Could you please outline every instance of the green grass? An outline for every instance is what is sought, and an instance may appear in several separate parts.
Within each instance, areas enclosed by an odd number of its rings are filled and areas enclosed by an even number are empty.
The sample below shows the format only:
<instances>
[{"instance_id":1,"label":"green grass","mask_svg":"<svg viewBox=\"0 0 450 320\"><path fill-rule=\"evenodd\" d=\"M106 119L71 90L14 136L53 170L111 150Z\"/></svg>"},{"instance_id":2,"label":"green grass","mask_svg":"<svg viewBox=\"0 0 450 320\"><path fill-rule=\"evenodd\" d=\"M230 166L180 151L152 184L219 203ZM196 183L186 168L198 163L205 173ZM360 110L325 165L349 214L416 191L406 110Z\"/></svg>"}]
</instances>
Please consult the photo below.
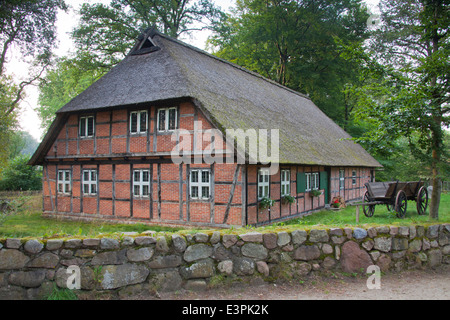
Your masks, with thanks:
<instances>
[{"instance_id":1,"label":"green grass","mask_svg":"<svg viewBox=\"0 0 450 320\"><path fill-rule=\"evenodd\" d=\"M78 222L44 218L39 210L40 206L39 201L35 201L37 206L29 207L24 211L7 217L5 221L0 222L0 238L18 238L35 237L46 238L75 236L84 237L93 237L102 234L110 234L120 232L143 232L149 230L171 232L190 233L194 231L205 232L205 229L190 229L174 228L141 224L116 224L100 222ZM415 201L408 201L408 210L404 219L397 218L394 213L389 213L385 205L376 205L374 217L366 218L361 207L359 224L356 223L355 215L356 207L350 206L340 211L325 210L300 218L278 223L268 226L257 228L249 227L238 229L223 230L225 232L242 233L250 230L263 232L301 228L306 229L322 227L344 227L388 225L403 225L436 223L436 221L430 221L428 214L421 216L417 215ZM450 223L450 194L442 194L439 215L439 223Z\"/></svg>"},{"instance_id":2,"label":"green grass","mask_svg":"<svg viewBox=\"0 0 450 320\"><path fill-rule=\"evenodd\" d=\"M339 211L325 210L300 218L284 222L278 223L273 226L266 227L266 228L287 227L293 227L297 228L302 226L309 227L313 226L342 227L392 225L408 225L437 223L429 218L429 207L425 215L418 215L416 209L416 201L408 201L406 216L402 219L399 219L394 212L389 212L386 205L376 205L374 216L369 218L365 216L360 206L359 223L356 223L356 206L351 206ZM450 222L450 194L442 194L439 211L439 223L446 223Z\"/></svg>"}]
</instances>

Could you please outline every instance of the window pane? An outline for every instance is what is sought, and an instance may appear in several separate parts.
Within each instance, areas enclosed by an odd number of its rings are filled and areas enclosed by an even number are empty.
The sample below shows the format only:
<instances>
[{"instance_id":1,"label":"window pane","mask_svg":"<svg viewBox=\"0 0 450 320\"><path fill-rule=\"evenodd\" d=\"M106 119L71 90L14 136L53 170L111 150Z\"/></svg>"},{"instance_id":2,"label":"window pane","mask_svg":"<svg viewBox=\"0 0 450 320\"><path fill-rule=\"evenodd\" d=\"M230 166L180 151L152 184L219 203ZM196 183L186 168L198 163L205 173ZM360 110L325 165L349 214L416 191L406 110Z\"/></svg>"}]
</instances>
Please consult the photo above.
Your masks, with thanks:
<instances>
[{"instance_id":1,"label":"window pane","mask_svg":"<svg viewBox=\"0 0 450 320\"><path fill-rule=\"evenodd\" d=\"M145 170L143 171L142 172L142 181L144 182L148 182L149 180L149 171Z\"/></svg>"},{"instance_id":2,"label":"window pane","mask_svg":"<svg viewBox=\"0 0 450 320\"><path fill-rule=\"evenodd\" d=\"M269 186L264 186L264 196L268 196L269 194Z\"/></svg>"},{"instance_id":3,"label":"window pane","mask_svg":"<svg viewBox=\"0 0 450 320\"><path fill-rule=\"evenodd\" d=\"M97 192L97 185L95 184L91 184L91 194L96 194Z\"/></svg>"},{"instance_id":4,"label":"window pane","mask_svg":"<svg viewBox=\"0 0 450 320\"><path fill-rule=\"evenodd\" d=\"M143 194L141 195L146 196L150 195L149 194L149 186L147 185L143 185Z\"/></svg>"},{"instance_id":5,"label":"window pane","mask_svg":"<svg viewBox=\"0 0 450 320\"><path fill-rule=\"evenodd\" d=\"M87 118L83 117L79 119L81 120L80 121L79 126L80 126L79 131L80 136L82 137L86 136L86 119Z\"/></svg>"},{"instance_id":6,"label":"window pane","mask_svg":"<svg viewBox=\"0 0 450 320\"><path fill-rule=\"evenodd\" d=\"M130 121L130 130L132 133L136 133L137 131L137 114L136 112L132 112L131 114Z\"/></svg>"},{"instance_id":7,"label":"window pane","mask_svg":"<svg viewBox=\"0 0 450 320\"><path fill-rule=\"evenodd\" d=\"M202 171L202 182L205 183L209 183L209 171Z\"/></svg>"},{"instance_id":8,"label":"window pane","mask_svg":"<svg viewBox=\"0 0 450 320\"><path fill-rule=\"evenodd\" d=\"M176 109L172 108L173 109L169 109L169 119L168 130L175 130L176 128Z\"/></svg>"},{"instance_id":9,"label":"window pane","mask_svg":"<svg viewBox=\"0 0 450 320\"><path fill-rule=\"evenodd\" d=\"M261 198L263 197L263 188L264 187L260 186L258 188L258 197Z\"/></svg>"},{"instance_id":10,"label":"window pane","mask_svg":"<svg viewBox=\"0 0 450 320\"><path fill-rule=\"evenodd\" d=\"M58 171L58 180L61 181L63 180L63 172L62 171Z\"/></svg>"},{"instance_id":11,"label":"window pane","mask_svg":"<svg viewBox=\"0 0 450 320\"><path fill-rule=\"evenodd\" d=\"M66 183L64 185L64 193L70 193L70 184Z\"/></svg>"},{"instance_id":12,"label":"window pane","mask_svg":"<svg viewBox=\"0 0 450 320\"><path fill-rule=\"evenodd\" d=\"M198 181L198 171L192 171L191 174L191 182L197 183Z\"/></svg>"},{"instance_id":13,"label":"window pane","mask_svg":"<svg viewBox=\"0 0 450 320\"><path fill-rule=\"evenodd\" d=\"M259 172L259 182L263 182L264 180L263 173L261 172Z\"/></svg>"},{"instance_id":14,"label":"window pane","mask_svg":"<svg viewBox=\"0 0 450 320\"><path fill-rule=\"evenodd\" d=\"M89 194L89 184L84 184L83 187L83 193L85 194Z\"/></svg>"},{"instance_id":15,"label":"window pane","mask_svg":"<svg viewBox=\"0 0 450 320\"><path fill-rule=\"evenodd\" d=\"M70 171L65 171L65 179L66 183L68 181L70 181Z\"/></svg>"},{"instance_id":16,"label":"window pane","mask_svg":"<svg viewBox=\"0 0 450 320\"><path fill-rule=\"evenodd\" d=\"M209 187L207 187L203 186L202 189L202 198L209 198Z\"/></svg>"},{"instance_id":17,"label":"window pane","mask_svg":"<svg viewBox=\"0 0 450 320\"><path fill-rule=\"evenodd\" d=\"M89 136L93 136L94 132L94 117L90 116L92 117L87 117L87 135Z\"/></svg>"},{"instance_id":18,"label":"window pane","mask_svg":"<svg viewBox=\"0 0 450 320\"><path fill-rule=\"evenodd\" d=\"M89 181L89 171L83 171L83 180L85 181Z\"/></svg>"},{"instance_id":19,"label":"window pane","mask_svg":"<svg viewBox=\"0 0 450 320\"><path fill-rule=\"evenodd\" d=\"M97 172L96 170L92 170L91 173L91 181L96 181L97 179Z\"/></svg>"},{"instance_id":20,"label":"window pane","mask_svg":"<svg viewBox=\"0 0 450 320\"><path fill-rule=\"evenodd\" d=\"M264 176L265 182L269 182L269 176L268 172L264 172Z\"/></svg>"},{"instance_id":21,"label":"window pane","mask_svg":"<svg viewBox=\"0 0 450 320\"><path fill-rule=\"evenodd\" d=\"M59 184L58 185L58 192L63 192L64 191L63 186L63 184L61 183Z\"/></svg>"},{"instance_id":22,"label":"window pane","mask_svg":"<svg viewBox=\"0 0 450 320\"><path fill-rule=\"evenodd\" d=\"M136 182L140 182L140 171L136 170L134 172L134 176L133 180Z\"/></svg>"},{"instance_id":23,"label":"window pane","mask_svg":"<svg viewBox=\"0 0 450 320\"><path fill-rule=\"evenodd\" d=\"M140 132L146 132L147 130L147 113L148 112L144 111L140 113Z\"/></svg>"},{"instance_id":24,"label":"window pane","mask_svg":"<svg viewBox=\"0 0 450 320\"><path fill-rule=\"evenodd\" d=\"M133 188L133 193L135 196L139 196L140 194L140 187L139 185L135 185Z\"/></svg>"},{"instance_id":25,"label":"window pane","mask_svg":"<svg viewBox=\"0 0 450 320\"><path fill-rule=\"evenodd\" d=\"M194 198L198 198L198 187L194 186L192 186L191 189L191 197Z\"/></svg>"},{"instance_id":26,"label":"window pane","mask_svg":"<svg viewBox=\"0 0 450 320\"><path fill-rule=\"evenodd\" d=\"M165 124L166 110L164 109L160 109L158 113L158 130L160 131L164 131L165 129Z\"/></svg>"}]
</instances>

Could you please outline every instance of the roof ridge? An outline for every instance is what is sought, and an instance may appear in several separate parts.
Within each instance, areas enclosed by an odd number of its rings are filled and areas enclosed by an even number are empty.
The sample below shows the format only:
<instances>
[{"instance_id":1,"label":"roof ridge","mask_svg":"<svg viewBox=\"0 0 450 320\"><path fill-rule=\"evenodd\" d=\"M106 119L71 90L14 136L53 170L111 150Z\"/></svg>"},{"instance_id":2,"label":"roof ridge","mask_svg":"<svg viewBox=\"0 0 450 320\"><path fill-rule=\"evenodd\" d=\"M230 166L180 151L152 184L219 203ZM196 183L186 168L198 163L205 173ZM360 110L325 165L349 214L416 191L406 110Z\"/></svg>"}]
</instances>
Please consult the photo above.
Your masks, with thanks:
<instances>
[{"instance_id":1,"label":"roof ridge","mask_svg":"<svg viewBox=\"0 0 450 320\"><path fill-rule=\"evenodd\" d=\"M180 40L173 38L162 33L157 30L154 30L153 38L156 35L160 36L168 40L184 46L197 52L219 61L227 64L235 68L245 72L251 75L266 81L273 85L275 85L290 92L300 96L309 100L312 99L307 95L294 90L282 85L275 81L261 75L253 71L247 69L243 67L224 59L207 52L192 45L186 43Z\"/></svg>"}]
</instances>

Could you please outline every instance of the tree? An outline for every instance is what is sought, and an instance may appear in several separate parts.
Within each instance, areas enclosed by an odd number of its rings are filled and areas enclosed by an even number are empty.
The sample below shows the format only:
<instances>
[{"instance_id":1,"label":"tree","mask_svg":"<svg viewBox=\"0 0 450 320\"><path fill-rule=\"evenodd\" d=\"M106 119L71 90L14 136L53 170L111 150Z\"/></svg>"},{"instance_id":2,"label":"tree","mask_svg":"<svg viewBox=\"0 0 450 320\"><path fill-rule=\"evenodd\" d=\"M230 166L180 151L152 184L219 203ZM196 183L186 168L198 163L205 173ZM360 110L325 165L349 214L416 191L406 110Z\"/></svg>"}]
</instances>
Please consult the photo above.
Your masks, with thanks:
<instances>
[{"instance_id":1,"label":"tree","mask_svg":"<svg viewBox=\"0 0 450 320\"><path fill-rule=\"evenodd\" d=\"M93 68L103 68L107 71L125 57L128 51L134 44L138 36L143 30L154 26L164 33L172 37L177 38L182 34L207 28L222 18L224 14L209 0L111 0L110 5L98 4L83 4L80 13L81 18L79 24L72 33L78 50L78 57L82 53L87 60L91 60Z\"/></svg>"},{"instance_id":2,"label":"tree","mask_svg":"<svg viewBox=\"0 0 450 320\"><path fill-rule=\"evenodd\" d=\"M389 141L394 141L399 137L406 137L412 153L417 160L429 165L433 189L430 205L430 218L438 219L443 166L447 166L448 150L443 146L444 128L450 125L449 111L450 83L450 43L449 38L450 4L449 0L382 0L380 4L382 23L379 29L375 32L371 46L371 59L366 57L369 63L367 70L372 72L372 80L366 82L359 94L359 113L374 124L376 129L367 134L374 139ZM381 69L383 77L379 79Z\"/></svg>"},{"instance_id":3,"label":"tree","mask_svg":"<svg viewBox=\"0 0 450 320\"><path fill-rule=\"evenodd\" d=\"M6 146L11 135L17 124L17 110L20 102L24 96L24 92L26 87L32 84L41 77L45 69L48 65L51 51L55 44L56 36L55 23L57 10L61 9L65 10L66 6L63 0L4 0L0 2L0 139L3 146ZM23 58L31 57L34 61L31 66L31 71L28 79L20 82L17 84L13 77L6 73L9 56L13 47L21 53ZM0 167L7 160L6 148L0 148Z\"/></svg>"},{"instance_id":4,"label":"tree","mask_svg":"<svg viewBox=\"0 0 450 320\"><path fill-rule=\"evenodd\" d=\"M48 128L53 120L56 111L98 79L124 58L132 47L140 33L147 28L155 26L164 33L176 38L182 34L206 28L212 28L225 15L209 0L111 0L109 4L83 4L80 11L80 22L72 33L76 48L75 56L59 59L40 84L39 108L38 112L44 128Z\"/></svg>"},{"instance_id":5,"label":"tree","mask_svg":"<svg viewBox=\"0 0 450 320\"><path fill-rule=\"evenodd\" d=\"M353 82L357 76L357 66L352 61L341 58L342 44L359 47L367 37L367 20L369 16L360 0L238 0L233 15L229 15L225 25L217 29L215 34L209 41L218 56L226 59L300 92L308 94L315 103L329 116L340 124L345 124L346 115L344 106L346 98L343 91L346 85Z\"/></svg>"},{"instance_id":6,"label":"tree","mask_svg":"<svg viewBox=\"0 0 450 320\"><path fill-rule=\"evenodd\" d=\"M40 190L42 187L42 168L34 166L30 166L27 164L31 156L29 155L20 155L13 159L12 159L8 165L3 171L0 177L0 190L19 190L23 191L34 190Z\"/></svg>"}]
</instances>

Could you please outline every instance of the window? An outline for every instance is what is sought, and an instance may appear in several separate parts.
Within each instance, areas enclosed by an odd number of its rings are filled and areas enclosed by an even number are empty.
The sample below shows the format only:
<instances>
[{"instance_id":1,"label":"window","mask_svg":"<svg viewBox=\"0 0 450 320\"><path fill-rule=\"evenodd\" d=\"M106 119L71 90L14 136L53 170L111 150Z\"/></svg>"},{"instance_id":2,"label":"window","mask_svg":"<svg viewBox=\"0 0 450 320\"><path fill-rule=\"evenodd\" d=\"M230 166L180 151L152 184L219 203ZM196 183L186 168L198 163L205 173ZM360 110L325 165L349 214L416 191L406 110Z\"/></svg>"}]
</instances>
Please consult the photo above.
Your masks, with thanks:
<instances>
[{"instance_id":1,"label":"window","mask_svg":"<svg viewBox=\"0 0 450 320\"><path fill-rule=\"evenodd\" d=\"M312 190L318 190L320 188L319 183L319 173L317 172L311 174L311 186Z\"/></svg>"},{"instance_id":2,"label":"window","mask_svg":"<svg viewBox=\"0 0 450 320\"><path fill-rule=\"evenodd\" d=\"M58 170L58 193L69 194L70 194L71 190L71 171L69 170Z\"/></svg>"},{"instance_id":3,"label":"window","mask_svg":"<svg viewBox=\"0 0 450 320\"><path fill-rule=\"evenodd\" d=\"M269 197L270 195L269 169L260 169L258 173L258 199L261 199L265 197Z\"/></svg>"},{"instance_id":4,"label":"window","mask_svg":"<svg viewBox=\"0 0 450 320\"><path fill-rule=\"evenodd\" d=\"M356 185L357 180L356 175L356 171L352 171L352 185Z\"/></svg>"},{"instance_id":5,"label":"window","mask_svg":"<svg viewBox=\"0 0 450 320\"><path fill-rule=\"evenodd\" d=\"M96 195L97 193L97 170L83 170L83 182L82 180L83 188L83 194L86 195Z\"/></svg>"},{"instance_id":6,"label":"window","mask_svg":"<svg viewBox=\"0 0 450 320\"><path fill-rule=\"evenodd\" d=\"M158 117L157 121L158 123L157 125L158 131L162 132L167 131L172 131L176 129L177 127L177 110L174 106L173 108L167 108L159 109L158 112Z\"/></svg>"},{"instance_id":7,"label":"window","mask_svg":"<svg viewBox=\"0 0 450 320\"><path fill-rule=\"evenodd\" d=\"M340 169L339 172L339 187L341 190L345 188L345 171L344 169Z\"/></svg>"},{"instance_id":8,"label":"window","mask_svg":"<svg viewBox=\"0 0 450 320\"><path fill-rule=\"evenodd\" d=\"M281 196L288 195L290 195L290 170L281 170Z\"/></svg>"},{"instance_id":9,"label":"window","mask_svg":"<svg viewBox=\"0 0 450 320\"><path fill-rule=\"evenodd\" d=\"M190 175L190 197L193 199L209 199L210 195L211 184L210 179L210 170L206 169L194 169L196 170L191 170Z\"/></svg>"},{"instance_id":10,"label":"window","mask_svg":"<svg viewBox=\"0 0 450 320\"><path fill-rule=\"evenodd\" d=\"M311 191L311 175L313 174L309 173L305 173L305 180L306 184L305 191Z\"/></svg>"},{"instance_id":11,"label":"window","mask_svg":"<svg viewBox=\"0 0 450 320\"><path fill-rule=\"evenodd\" d=\"M144 110L145 111L134 111L130 113L130 132L133 134L143 133L147 132L148 126L148 112Z\"/></svg>"},{"instance_id":12,"label":"window","mask_svg":"<svg viewBox=\"0 0 450 320\"><path fill-rule=\"evenodd\" d=\"M94 116L83 116L85 117L80 117L79 124L79 133L80 137L93 137L94 133Z\"/></svg>"},{"instance_id":13,"label":"window","mask_svg":"<svg viewBox=\"0 0 450 320\"><path fill-rule=\"evenodd\" d=\"M150 186L150 177L149 170L140 169L138 170L134 170L133 173L133 193L134 197L147 197L149 196Z\"/></svg>"}]
</instances>

